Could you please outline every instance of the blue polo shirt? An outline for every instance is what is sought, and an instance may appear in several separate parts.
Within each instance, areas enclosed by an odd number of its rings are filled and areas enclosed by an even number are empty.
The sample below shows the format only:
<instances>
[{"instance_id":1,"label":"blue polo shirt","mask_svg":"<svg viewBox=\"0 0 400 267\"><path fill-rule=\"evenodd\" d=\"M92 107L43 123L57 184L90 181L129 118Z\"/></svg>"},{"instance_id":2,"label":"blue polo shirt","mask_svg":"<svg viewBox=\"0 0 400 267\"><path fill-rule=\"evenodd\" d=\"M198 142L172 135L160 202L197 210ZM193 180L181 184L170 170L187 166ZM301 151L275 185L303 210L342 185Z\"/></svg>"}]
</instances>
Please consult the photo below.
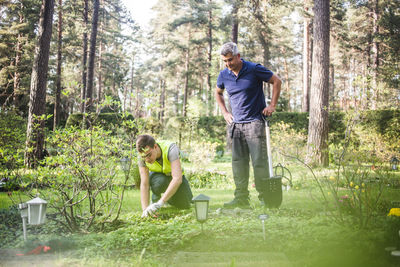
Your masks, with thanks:
<instances>
[{"instance_id":1,"label":"blue polo shirt","mask_svg":"<svg viewBox=\"0 0 400 267\"><path fill-rule=\"evenodd\" d=\"M268 82L273 74L272 72L260 64L249 62L242 59L243 64L238 76L237 76L227 68L221 71L217 80L217 87L221 89L226 89L229 96L230 103L232 110L233 118L234 123L244 123L262 119L261 114L262 110L266 107L265 98L263 91L263 81Z\"/></svg>"}]
</instances>

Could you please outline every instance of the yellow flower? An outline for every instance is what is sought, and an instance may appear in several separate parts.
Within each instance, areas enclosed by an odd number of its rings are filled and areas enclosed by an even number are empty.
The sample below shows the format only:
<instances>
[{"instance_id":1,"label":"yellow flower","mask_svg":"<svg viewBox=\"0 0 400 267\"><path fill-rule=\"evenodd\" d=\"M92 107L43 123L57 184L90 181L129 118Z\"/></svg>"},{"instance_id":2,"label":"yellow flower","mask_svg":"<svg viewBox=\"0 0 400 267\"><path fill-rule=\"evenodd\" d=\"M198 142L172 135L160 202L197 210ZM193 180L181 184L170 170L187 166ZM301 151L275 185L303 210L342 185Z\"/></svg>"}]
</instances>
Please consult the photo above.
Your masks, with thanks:
<instances>
[{"instance_id":1,"label":"yellow flower","mask_svg":"<svg viewBox=\"0 0 400 267\"><path fill-rule=\"evenodd\" d=\"M356 184L355 189L358 190L359 188L358 184L357 186Z\"/></svg>"},{"instance_id":2,"label":"yellow flower","mask_svg":"<svg viewBox=\"0 0 400 267\"><path fill-rule=\"evenodd\" d=\"M335 177L331 176L329 178L330 181L335 181L336 180Z\"/></svg>"},{"instance_id":3,"label":"yellow flower","mask_svg":"<svg viewBox=\"0 0 400 267\"><path fill-rule=\"evenodd\" d=\"M351 181L349 185L351 186L349 187L351 187L355 186L354 185L353 181L352 183Z\"/></svg>"},{"instance_id":4,"label":"yellow flower","mask_svg":"<svg viewBox=\"0 0 400 267\"><path fill-rule=\"evenodd\" d=\"M400 208L391 208L389 213L388 216L395 216L400 217Z\"/></svg>"}]
</instances>

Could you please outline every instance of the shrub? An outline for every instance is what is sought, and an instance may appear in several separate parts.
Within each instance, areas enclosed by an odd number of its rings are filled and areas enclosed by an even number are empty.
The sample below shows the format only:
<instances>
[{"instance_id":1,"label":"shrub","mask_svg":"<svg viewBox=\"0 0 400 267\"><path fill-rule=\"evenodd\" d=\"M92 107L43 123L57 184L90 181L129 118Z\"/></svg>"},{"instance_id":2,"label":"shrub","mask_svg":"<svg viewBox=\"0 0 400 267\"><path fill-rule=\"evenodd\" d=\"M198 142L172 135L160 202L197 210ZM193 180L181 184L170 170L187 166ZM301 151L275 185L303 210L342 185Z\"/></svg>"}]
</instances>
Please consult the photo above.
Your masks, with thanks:
<instances>
[{"instance_id":1,"label":"shrub","mask_svg":"<svg viewBox=\"0 0 400 267\"><path fill-rule=\"evenodd\" d=\"M32 196L39 191L49 203L49 207L54 208L65 218L64 226L73 231L89 230L93 225L109 223L115 221L119 215L126 186L128 182L123 175L118 175L118 169L119 161L122 155L120 140L107 131L97 127L86 130L71 128L54 131L46 140L50 154L36 170L20 170L13 173L14 179L22 181L21 186L25 187L25 191ZM50 190L41 190L41 187L50 187Z\"/></svg>"},{"instance_id":2,"label":"shrub","mask_svg":"<svg viewBox=\"0 0 400 267\"><path fill-rule=\"evenodd\" d=\"M0 166L6 169L11 170L19 167L23 165L23 153L25 145L26 133L26 121L16 113L12 111L0 111Z\"/></svg>"},{"instance_id":3,"label":"shrub","mask_svg":"<svg viewBox=\"0 0 400 267\"><path fill-rule=\"evenodd\" d=\"M196 169L188 172L185 172L185 176L188 180L191 187L194 188L210 188L214 189L219 188L225 188L228 183L228 181L226 173L214 170L206 170Z\"/></svg>"},{"instance_id":4,"label":"shrub","mask_svg":"<svg viewBox=\"0 0 400 267\"><path fill-rule=\"evenodd\" d=\"M91 125L96 126L101 126L103 129L108 130L115 128L115 126L119 127L123 120L132 120L134 119L132 115L127 115L120 113L98 113L100 114L92 113L88 113L86 122L87 120L86 128L90 127ZM66 123L66 128L73 127L78 128L82 125L83 117L83 113L74 113L69 116Z\"/></svg>"}]
</instances>

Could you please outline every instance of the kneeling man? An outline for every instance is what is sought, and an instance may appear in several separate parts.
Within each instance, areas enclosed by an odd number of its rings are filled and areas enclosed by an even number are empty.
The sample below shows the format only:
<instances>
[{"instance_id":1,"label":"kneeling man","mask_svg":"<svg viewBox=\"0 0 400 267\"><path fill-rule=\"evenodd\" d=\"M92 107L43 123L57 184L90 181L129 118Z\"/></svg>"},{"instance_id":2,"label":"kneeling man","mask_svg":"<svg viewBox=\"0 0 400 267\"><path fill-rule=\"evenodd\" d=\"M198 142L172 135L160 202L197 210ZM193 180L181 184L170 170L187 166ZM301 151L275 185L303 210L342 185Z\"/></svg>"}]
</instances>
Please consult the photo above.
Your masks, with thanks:
<instances>
[{"instance_id":1,"label":"kneeling man","mask_svg":"<svg viewBox=\"0 0 400 267\"><path fill-rule=\"evenodd\" d=\"M167 202L171 205L181 209L189 209L193 196L188 182L183 174L179 157L179 147L174 143L166 141L160 141L156 142L152 136L148 135L138 135L136 143L136 148L140 156L139 163L139 169L141 181L140 185L141 203L143 212L142 217L146 217L153 214ZM150 188L152 192L152 204L149 205Z\"/></svg>"}]
</instances>

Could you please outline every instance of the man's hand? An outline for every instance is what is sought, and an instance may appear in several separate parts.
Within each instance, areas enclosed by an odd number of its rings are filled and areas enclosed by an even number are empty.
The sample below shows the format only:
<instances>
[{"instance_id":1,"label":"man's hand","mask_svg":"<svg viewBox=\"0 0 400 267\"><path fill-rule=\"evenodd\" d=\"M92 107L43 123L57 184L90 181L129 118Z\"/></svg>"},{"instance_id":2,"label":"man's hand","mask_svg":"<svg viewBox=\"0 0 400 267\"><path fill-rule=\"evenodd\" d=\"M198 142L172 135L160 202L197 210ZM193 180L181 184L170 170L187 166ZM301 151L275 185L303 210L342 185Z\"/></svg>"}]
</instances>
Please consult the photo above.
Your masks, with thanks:
<instances>
[{"instance_id":1,"label":"man's hand","mask_svg":"<svg viewBox=\"0 0 400 267\"><path fill-rule=\"evenodd\" d=\"M227 123L230 124L233 122L233 115L231 113L227 112L226 112L224 113L223 114L224 118Z\"/></svg>"},{"instance_id":2,"label":"man's hand","mask_svg":"<svg viewBox=\"0 0 400 267\"><path fill-rule=\"evenodd\" d=\"M275 106L269 105L268 107L264 108L264 110L262 112L264 116L271 116L274 111L275 113Z\"/></svg>"},{"instance_id":3,"label":"man's hand","mask_svg":"<svg viewBox=\"0 0 400 267\"><path fill-rule=\"evenodd\" d=\"M143 211L142 216L142 217L146 217L150 215L152 215L159 209L164 205L164 201L160 199L159 201L150 205Z\"/></svg>"}]
</instances>

